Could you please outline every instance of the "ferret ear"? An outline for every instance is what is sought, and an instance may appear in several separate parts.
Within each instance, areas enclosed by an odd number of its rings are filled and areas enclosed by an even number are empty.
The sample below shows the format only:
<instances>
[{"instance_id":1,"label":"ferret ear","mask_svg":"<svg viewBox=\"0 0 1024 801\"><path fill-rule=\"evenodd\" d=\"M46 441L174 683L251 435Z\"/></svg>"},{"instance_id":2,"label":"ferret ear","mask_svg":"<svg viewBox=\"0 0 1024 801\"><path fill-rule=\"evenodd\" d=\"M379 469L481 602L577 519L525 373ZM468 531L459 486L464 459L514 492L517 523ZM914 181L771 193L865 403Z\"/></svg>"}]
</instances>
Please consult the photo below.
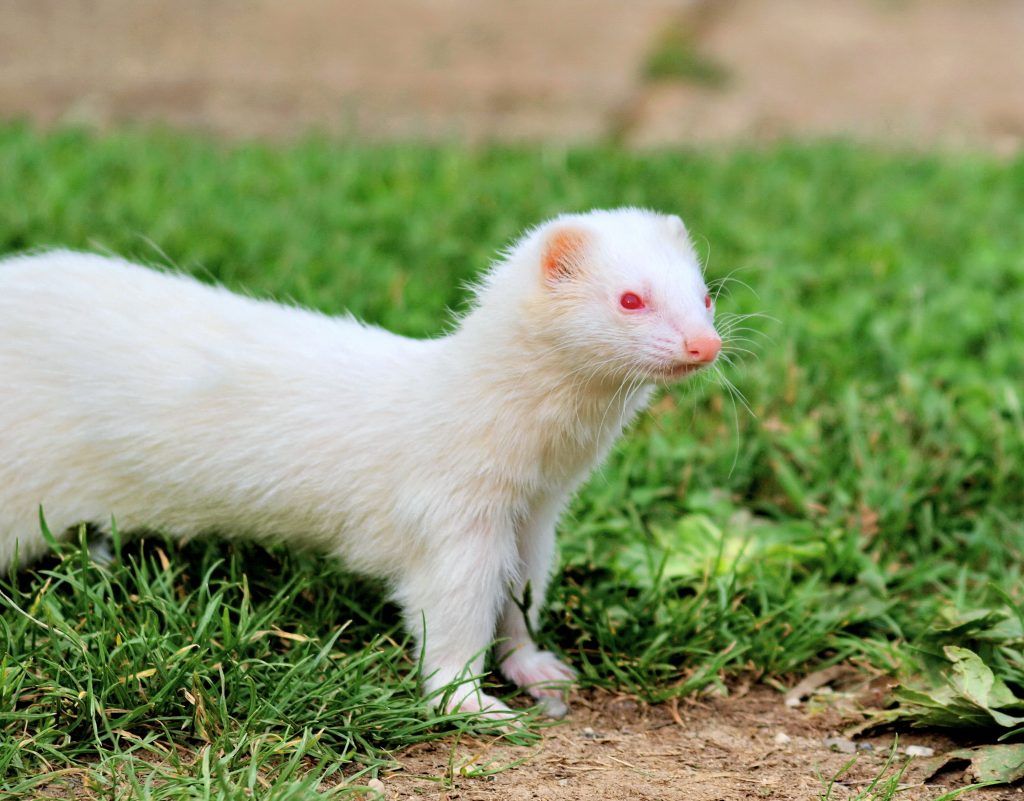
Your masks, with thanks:
<instances>
[{"instance_id":1,"label":"ferret ear","mask_svg":"<svg viewBox=\"0 0 1024 801\"><path fill-rule=\"evenodd\" d=\"M586 233L577 228L569 226L559 226L546 235L543 247L541 262L544 278L552 283L571 278L579 274L583 266L588 239Z\"/></svg>"},{"instance_id":2,"label":"ferret ear","mask_svg":"<svg viewBox=\"0 0 1024 801\"><path fill-rule=\"evenodd\" d=\"M677 236L684 239L688 237L688 231L682 219L676 215L668 215L667 220L671 231Z\"/></svg>"}]
</instances>

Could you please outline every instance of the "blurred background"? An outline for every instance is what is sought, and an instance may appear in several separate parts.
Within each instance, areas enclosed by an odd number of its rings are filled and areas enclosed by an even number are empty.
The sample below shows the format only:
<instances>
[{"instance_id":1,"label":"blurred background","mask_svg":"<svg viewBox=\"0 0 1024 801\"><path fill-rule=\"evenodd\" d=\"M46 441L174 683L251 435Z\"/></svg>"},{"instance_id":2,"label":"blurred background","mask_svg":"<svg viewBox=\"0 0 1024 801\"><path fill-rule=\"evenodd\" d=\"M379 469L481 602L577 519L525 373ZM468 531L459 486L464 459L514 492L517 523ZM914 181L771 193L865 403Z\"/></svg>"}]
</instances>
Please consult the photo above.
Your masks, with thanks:
<instances>
[{"instance_id":1,"label":"blurred background","mask_svg":"<svg viewBox=\"0 0 1024 801\"><path fill-rule=\"evenodd\" d=\"M721 375L664 393L574 502L560 533L563 566L540 637L579 668L582 686L652 703L684 701L685 728L661 709L656 738L681 737L657 763L640 727L637 757L618 750L634 720L623 706L594 707L518 771L491 772L494 751L444 741L405 774L406 798L448 797L449 781L477 783L461 799L657 799L951 799L971 777L946 770L934 789L907 773L896 745L925 743L938 752L973 741L1004 783L1024 780L1024 402L1024 0L0 0L0 255L58 244L175 268L247 293L354 315L406 335L438 335L467 303L466 285L527 226L567 210L635 204L680 213L687 222L719 303L716 320L727 342ZM76 556L18 578L0 575L0 784L4 798L321 798L312 789L371 769L399 788L394 755L450 733L449 723L429 728L397 617L379 593L314 556L213 539L178 546L155 537L130 546L112 573ZM836 716L878 714L902 728L863 749L833 750ZM751 680L782 688L846 664L855 672L808 698L806 717ZM573 769L568 742L582 743L594 768ZM957 740L919 739L919 726L947 727ZM602 743L627 760L592 762ZM731 729L691 726L701 714ZM1003 801L1005 787L970 798ZM44 794L44 780L75 791Z\"/></svg>"},{"instance_id":2,"label":"blurred background","mask_svg":"<svg viewBox=\"0 0 1024 801\"><path fill-rule=\"evenodd\" d=\"M1017 152L1024 137L1024 3L1019 0L485 0L301 0L295 3L254 0L8 0L0 5L0 117L104 127L128 121L156 122L236 137L288 137L311 130L392 139L608 140L646 146L841 134L929 146L981 147L1003 153Z\"/></svg>"}]
</instances>

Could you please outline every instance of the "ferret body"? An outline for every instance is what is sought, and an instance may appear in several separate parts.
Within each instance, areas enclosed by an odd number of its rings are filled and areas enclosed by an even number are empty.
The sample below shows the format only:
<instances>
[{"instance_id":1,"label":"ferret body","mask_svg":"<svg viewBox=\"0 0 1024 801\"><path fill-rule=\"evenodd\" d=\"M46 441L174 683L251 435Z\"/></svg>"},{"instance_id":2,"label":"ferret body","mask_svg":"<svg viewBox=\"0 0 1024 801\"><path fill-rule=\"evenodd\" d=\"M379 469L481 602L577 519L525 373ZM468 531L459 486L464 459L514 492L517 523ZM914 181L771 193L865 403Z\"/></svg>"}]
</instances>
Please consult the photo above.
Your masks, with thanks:
<instances>
[{"instance_id":1,"label":"ferret body","mask_svg":"<svg viewBox=\"0 0 1024 801\"><path fill-rule=\"evenodd\" d=\"M270 538L336 555L355 571L386 579L422 652L426 692L483 672L483 652L499 637L504 675L539 698L557 698L572 669L534 645L516 600L530 584L535 622L553 566L555 525L564 505L661 381L673 380L714 359L718 348L706 286L680 219L628 209L560 217L528 233L481 281L473 309L448 336L424 340L406 338L358 322L241 296L193 280L104 257L60 251L0 261L0 569L17 554L21 565L47 550L37 522L40 505L55 535L84 522L188 536L204 532ZM506 708L468 679L448 705L500 715Z\"/></svg>"}]
</instances>

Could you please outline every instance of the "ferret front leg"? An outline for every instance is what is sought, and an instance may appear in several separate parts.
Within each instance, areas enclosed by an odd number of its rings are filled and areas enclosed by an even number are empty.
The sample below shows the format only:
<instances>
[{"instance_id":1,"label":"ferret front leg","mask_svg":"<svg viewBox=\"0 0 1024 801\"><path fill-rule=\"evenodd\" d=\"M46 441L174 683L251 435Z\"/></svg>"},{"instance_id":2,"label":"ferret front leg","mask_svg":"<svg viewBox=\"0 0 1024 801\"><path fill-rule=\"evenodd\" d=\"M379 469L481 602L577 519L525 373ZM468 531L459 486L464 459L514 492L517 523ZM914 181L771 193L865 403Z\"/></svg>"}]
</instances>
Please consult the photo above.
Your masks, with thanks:
<instances>
[{"instance_id":1,"label":"ferret front leg","mask_svg":"<svg viewBox=\"0 0 1024 801\"><path fill-rule=\"evenodd\" d=\"M501 671L511 681L541 701L550 716L561 717L568 711L563 698L576 676L575 671L550 652L539 649L529 633L537 628L555 561L555 528L563 503L560 498L549 500L539 505L521 527L518 538L521 576L502 612L499 630L498 654L501 661ZM529 583L529 603L525 618L521 607Z\"/></svg>"},{"instance_id":2,"label":"ferret front leg","mask_svg":"<svg viewBox=\"0 0 1024 801\"><path fill-rule=\"evenodd\" d=\"M515 540L511 528L487 527L484 531L478 528L449 538L423 561L407 571L395 595L403 608L408 629L416 638L422 663L424 692L431 696L449 684L460 682L448 699L437 698L447 711L481 712L489 717L501 718L513 714L505 704L481 690L479 678L483 673L485 655L494 638L498 614L507 595L510 575L514 568Z\"/></svg>"}]
</instances>

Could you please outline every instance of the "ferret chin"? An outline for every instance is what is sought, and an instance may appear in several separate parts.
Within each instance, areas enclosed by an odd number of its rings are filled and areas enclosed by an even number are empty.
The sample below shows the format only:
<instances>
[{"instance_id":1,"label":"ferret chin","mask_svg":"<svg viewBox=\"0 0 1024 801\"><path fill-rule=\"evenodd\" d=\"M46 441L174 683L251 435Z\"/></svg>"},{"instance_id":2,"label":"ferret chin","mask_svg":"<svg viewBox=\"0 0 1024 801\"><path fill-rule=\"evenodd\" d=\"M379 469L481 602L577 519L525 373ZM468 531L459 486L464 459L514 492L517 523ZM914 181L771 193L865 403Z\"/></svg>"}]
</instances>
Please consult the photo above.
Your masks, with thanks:
<instances>
[{"instance_id":1,"label":"ferret chin","mask_svg":"<svg viewBox=\"0 0 1024 801\"><path fill-rule=\"evenodd\" d=\"M477 285L473 307L449 336L418 341L358 322L232 294L224 289L110 258L62 251L10 258L0 268L0 570L18 553L23 562L47 550L37 522L40 504L55 534L84 521L186 536L206 531L245 533L335 555L356 571L385 578L421 651L426 693L464 679L445 706L502 717L508 708L479 688L485 650L497 638L502 673L558 714L574 670L530 640L554 564L556 524L565 504L660 383L681 378L714 361L722 344L713 326L713 305L682 221L636 208L560 216L526 233ZM532 602L525 621L517 603L529 584Z\"/></svg>"}]
</instances>

